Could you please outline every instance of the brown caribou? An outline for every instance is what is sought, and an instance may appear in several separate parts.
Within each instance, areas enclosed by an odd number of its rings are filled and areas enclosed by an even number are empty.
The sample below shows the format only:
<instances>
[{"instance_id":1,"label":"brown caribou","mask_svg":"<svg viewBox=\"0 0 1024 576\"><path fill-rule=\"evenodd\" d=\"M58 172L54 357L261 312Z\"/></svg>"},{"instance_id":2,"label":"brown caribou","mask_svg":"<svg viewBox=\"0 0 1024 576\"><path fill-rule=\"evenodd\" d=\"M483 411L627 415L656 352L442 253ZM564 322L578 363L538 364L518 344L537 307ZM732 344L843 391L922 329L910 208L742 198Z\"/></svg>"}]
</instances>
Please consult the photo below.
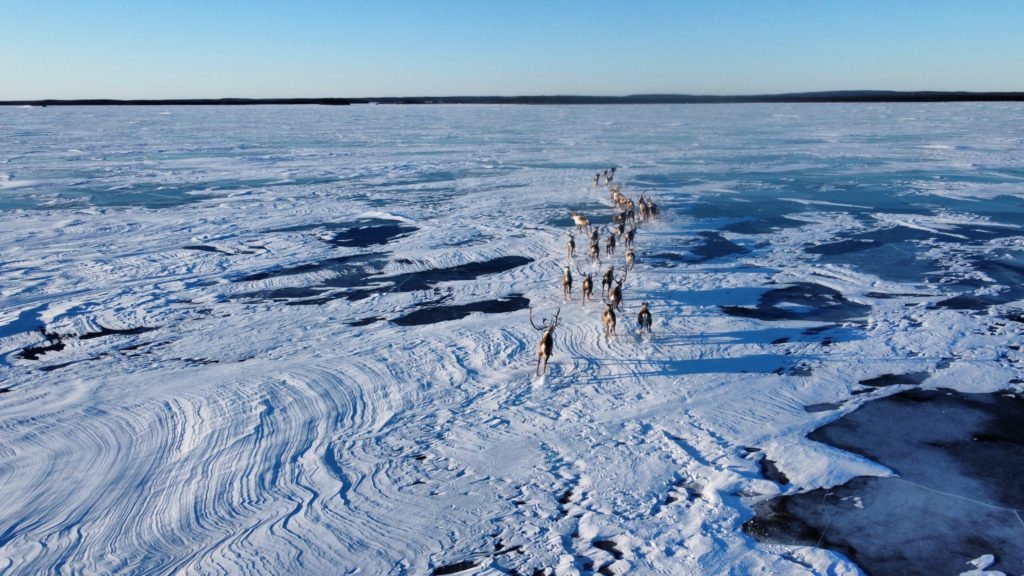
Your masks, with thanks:
<instances>
[{"instance_id":1,"label":"brown caribou","mask_svg":"<svg viewBox=\"0 0 1024 576\"><path fill-rule=\"evenodd\" d=\"M589 272L587 273L582 272L577 265L577 269L582 279L581 285L582 297L582 301L584 306L592 299L593 285L593 274Z\"/></svg>"},{"instance_id":2,"label":"brown caribou","mask_svg":"<svg viewBox=\"0 0 1024 576\"><path fill-rule=\"evenodd\" d=\"M651 314L648 308L648 303L645 302L641 304L641 308L638 314L638 323L641 334L645 329L649 335L651 334L652 318Z\"/></svg>"},{"instance_id":3,"label":"brown caribou","mask_svg":"<svg viewBox=\"0 0 1024 576\"><path fill-rule=\"evenodd\" d=\"M543 332L538 346L537 363L535 374L539 376L546 371L548 361L552 354L554 341L553 336L555 330L559 324L560 307L556 313L553 322L548 322L546 318L542 320L542 326L537 326L532 319L532 308L530 308L530 324L537 330Z\"/></svg>"},{"instance_id":4,"label":"brown caribou","mask_svg":"<svg viewBox=\"0 0 1024 576\"><path fill-rule=\"evenodd\" d=\"M604 327L604 334L607 340L611 336L615 336L616 318L612 303L606 301L606 307L602 315L602 320Z\"/></svg>"},{"instance_id":5,"label":"brown caribou","mask_svg":"<svg viewBox=\"0 0 1024 576\"><path fill-rule=\"evenodd\" d=\"M621 309L622 303L622 286L628 275L628 269L621 278L615 277L615 286L611 288L609 295L609 303L613 305L618 309Z\"/></svg>"}]
</instances>

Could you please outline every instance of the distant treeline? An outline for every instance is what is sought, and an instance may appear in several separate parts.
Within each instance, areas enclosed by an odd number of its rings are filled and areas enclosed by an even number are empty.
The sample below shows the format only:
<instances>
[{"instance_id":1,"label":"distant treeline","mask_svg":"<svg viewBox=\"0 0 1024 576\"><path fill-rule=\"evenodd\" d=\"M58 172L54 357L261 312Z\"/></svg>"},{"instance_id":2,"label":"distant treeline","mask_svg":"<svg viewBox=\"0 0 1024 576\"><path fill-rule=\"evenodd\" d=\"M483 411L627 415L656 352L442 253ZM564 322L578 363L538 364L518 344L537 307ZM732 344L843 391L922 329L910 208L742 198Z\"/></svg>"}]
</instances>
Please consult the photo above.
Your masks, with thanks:
<instances>
[{"instance_id":1,"label":"distant treeline","mask_svg":"<svg viewBox=\"0 0 1024 576\"><path fill-rule=\"evenodd\" d=\"M831 91L785 94L724 96L706 95L652 94L621 96L581 96L565 95L543 96L464 96L418 97L344 98L252 98L192 99L97 99L0 101L0 105L65 106L172 105L311 105L392 104L509 104L534 105L613 104L710 104L741 103L821 103L846 102L927 102L1024 101L1024 92L951 92L929 91L900 92L895 91Z\"/></svg>"}]
</instances>

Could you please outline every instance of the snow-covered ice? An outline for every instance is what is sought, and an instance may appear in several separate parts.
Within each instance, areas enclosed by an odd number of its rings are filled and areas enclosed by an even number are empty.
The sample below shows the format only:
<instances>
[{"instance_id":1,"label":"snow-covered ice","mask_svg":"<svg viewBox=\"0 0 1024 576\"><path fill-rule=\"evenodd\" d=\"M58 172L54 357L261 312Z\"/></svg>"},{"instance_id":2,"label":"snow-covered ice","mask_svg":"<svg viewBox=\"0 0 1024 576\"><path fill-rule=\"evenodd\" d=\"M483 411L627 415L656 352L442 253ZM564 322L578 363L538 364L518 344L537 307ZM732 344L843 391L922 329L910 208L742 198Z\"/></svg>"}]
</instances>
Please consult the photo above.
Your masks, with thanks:
<instances>
[{"instance_id":1,"label":"snow-covered ice","mask_svg":"<svg viewBox=\"0 0 1024 576\"><path fill-rule=\"evenodd\" d=\"M807 434L873 400L912 388L1024 394L1024 138L1024 108L1017 104L642 106L472 106L0 108L0 573L608 574L858 574L858 567L836 550L760 543L741 530L757 505L773 498L900 474L869 458L807 439ZM560 278L573 209L608 223L613 212L607 189L591 185L594 173L613 166L627 196L654 196L661 217L636 233L637 266L626 281L617 338L604 339L598 302L563 302ZM548 373L534 380L538 333L529 326L527 304L538 318L562 310ZM652 339L634 336L635 313L645 300L655 316ZM1023 570L993 562L966 556L947 571ZM586 272L585 241L577 233L577 260Z\"/></svg>"}]
</instances>

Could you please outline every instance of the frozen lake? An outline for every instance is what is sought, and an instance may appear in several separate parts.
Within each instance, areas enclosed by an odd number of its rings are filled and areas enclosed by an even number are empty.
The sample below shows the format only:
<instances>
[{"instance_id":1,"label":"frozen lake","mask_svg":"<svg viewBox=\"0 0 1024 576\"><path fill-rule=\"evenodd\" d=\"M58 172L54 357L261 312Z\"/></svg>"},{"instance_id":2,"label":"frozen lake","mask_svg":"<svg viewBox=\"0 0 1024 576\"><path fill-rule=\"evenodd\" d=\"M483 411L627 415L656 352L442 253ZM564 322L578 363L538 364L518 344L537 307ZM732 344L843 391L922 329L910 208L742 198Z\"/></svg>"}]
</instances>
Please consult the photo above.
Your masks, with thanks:
<instances>
[{"instance_id":1,"label":"frozen lake","mask_svg":"<svg viewBox=\"0 0 1024 576\"><path fill-rule=\"evenodd\" d=\"M894 566L877 555L900 550L822 534L816 542L844 544L833 551L808 545L807 537L760 542L742 529L755 512L840 486L844 497L900 501L880 479L902 478L896 463L867 455L901 453L898 429L888 450L830 446L807 435L899 392L950 389L965 395L997 392L1019 403L1024 386L1024 104L945 104L0 108L0 527L0 573L682 574L858 574L858 565ZM625 196L655 198L660 219L640 226L615 338L602 336L601 303L580 304L579 276L594 271L596 295L606 266L625 264L623 247L602 262L593 266L578 233L573 302L563 302L561 280L573 209L604 225L614 213L608 190L593 175L612 166ZM982 519L989 501L1001 505L994 538L949 553L949 574L988 569L1021 575L1021 550L1004 549L1024 524L1015 500L973 481L999 452L988 445L963 468L939 461L933 470L960 470L951 497ZM533 378L537 340L526 310L537 320L561 313L547 376ZM879 506L844 506L840 522L860 528ZM1020 438L970 417L970 426L994 434L1005 449L1019 449ZM653 338L633 332L640 302L651 303ZM954 438L967 417L934 422ZM913 473L930 478L928 461L917 459Z\"/></svg>"}]
</instances>

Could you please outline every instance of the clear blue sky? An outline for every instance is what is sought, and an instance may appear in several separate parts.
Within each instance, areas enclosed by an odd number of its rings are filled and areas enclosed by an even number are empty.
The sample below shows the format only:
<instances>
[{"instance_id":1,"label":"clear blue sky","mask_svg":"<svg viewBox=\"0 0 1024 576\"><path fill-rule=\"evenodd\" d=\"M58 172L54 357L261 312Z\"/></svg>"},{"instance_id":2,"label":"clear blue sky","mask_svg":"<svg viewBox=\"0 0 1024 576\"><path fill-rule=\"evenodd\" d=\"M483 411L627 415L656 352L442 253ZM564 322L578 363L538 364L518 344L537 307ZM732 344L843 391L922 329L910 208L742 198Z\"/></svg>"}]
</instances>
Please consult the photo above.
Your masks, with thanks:
<instances>
[{"instance_id":1,"label":"clear blue sky","mask_svg":"<svg viewBox=\"0 0 1024 576\"><path fill-rule=\"evenodd\" d=\"M528 0L0 0L0 100L46 98L127 98L585 94L616 95L643 93L741 94L850 89L1024 91L1024 0Z\"/></svg>"}]
</instances>

